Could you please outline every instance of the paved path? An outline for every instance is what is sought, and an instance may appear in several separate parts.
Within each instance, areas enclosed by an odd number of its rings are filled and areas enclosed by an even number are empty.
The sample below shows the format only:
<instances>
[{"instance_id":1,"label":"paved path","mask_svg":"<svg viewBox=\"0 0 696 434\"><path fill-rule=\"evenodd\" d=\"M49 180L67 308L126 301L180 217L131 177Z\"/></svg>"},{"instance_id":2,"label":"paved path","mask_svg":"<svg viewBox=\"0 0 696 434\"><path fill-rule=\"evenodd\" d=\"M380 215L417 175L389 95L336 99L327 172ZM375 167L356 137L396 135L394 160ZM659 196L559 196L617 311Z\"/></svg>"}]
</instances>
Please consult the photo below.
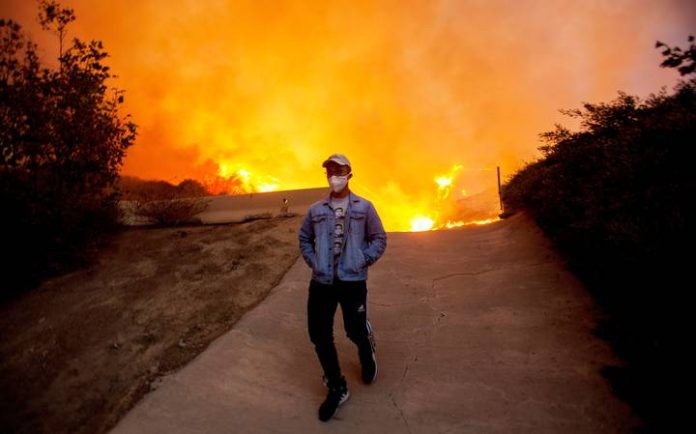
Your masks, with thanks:
<instances>
[{"instance_id":1,"label":"paved path","mask_svg":"<svg viewBox=\"0 0 696 434\"><path fill-rule=\"evenodd\" d=\"M318 421L315 413L325 394L318 363L308 340L305 323L306 292L310 272L300 259L263 303L243 317L231 331L213 342L207 350L180 371L165 378L159 388L145 397L111 432L116 433L325 433L606 433L629 432L636 422L627 406L613 396L599 373L600 367L617 362L606 344L591 334L598 313L579 282L564 267L534 225L522 214L508 220L481 227L426 233L389 233L387 253L369 272L369 314L376 333L379 369L377 382L369 386L360 384L357 352L345 336L338 313L336 324L336 339L343 370L353 395L329 424Z\"/></svg>"}]
</instances>

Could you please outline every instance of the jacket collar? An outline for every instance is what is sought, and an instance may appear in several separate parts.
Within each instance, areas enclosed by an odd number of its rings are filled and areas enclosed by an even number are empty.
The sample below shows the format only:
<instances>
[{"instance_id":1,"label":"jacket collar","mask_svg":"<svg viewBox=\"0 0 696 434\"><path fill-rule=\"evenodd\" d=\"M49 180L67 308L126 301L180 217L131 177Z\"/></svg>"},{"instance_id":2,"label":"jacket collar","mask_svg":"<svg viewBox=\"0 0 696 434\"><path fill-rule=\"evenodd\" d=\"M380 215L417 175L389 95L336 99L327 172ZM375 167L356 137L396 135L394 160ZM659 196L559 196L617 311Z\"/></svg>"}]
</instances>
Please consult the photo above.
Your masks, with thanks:
<instances>
[{"instance_id":1,"label":"jacket collar","mask_svg":"<svg viewBox=\"0 0 696 434\"><path fill-rule=\"evenodd\" d=\"M359 202L360 201L360 197L356 195L351 191L353 190L349 190L349 196L348 194L349 203L355 202ZM325 198L322 203L324 205L329 206L331 196L330 193Z\"/></svg>"}]
</instances>

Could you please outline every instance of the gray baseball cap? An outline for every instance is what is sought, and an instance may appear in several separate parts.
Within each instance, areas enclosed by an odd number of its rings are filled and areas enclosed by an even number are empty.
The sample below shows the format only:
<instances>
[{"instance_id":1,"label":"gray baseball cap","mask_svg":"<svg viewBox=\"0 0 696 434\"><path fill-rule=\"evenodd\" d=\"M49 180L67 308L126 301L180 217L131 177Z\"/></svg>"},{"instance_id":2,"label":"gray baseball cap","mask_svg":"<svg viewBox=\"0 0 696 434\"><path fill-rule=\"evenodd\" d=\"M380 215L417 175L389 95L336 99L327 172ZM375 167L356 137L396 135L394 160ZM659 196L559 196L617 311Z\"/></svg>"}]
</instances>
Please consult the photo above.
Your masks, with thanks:
<instances>
[{"instance_id":1,"label":"gray baseball cap","mask_svg":"<svg viewBox=\"0 0 696 434\"><path fill-rule=\"evenodd\" d=\"M351 167L351 165L349 161L345 155L341 154L333 154L327 158L322 164L322 168L327 166L329 162L333 162L340 165L345 166Z\"/></svg>"}]
</instances>

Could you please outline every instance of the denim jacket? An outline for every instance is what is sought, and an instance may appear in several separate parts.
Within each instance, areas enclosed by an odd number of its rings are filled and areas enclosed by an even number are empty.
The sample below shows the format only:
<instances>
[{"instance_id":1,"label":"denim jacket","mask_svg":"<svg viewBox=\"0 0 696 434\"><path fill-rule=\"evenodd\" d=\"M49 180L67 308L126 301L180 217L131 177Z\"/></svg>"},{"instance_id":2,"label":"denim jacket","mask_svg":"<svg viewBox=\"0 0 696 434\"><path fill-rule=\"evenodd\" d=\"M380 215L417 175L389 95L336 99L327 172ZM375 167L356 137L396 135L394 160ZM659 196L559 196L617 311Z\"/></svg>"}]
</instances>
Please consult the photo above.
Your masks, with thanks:
<instances>
[{"instance_id":1,"label":"denim jacket","mask_svg":"<svg viewBox=\"0 0 696 434\"><path fill-rule=\"evenodd\" d=\"M380 219L374 207L371 202L350 192L346 215L346 226L344 247L340 256L335 275L341 280L350 281L367 280L367 268L378 260L384 252L386 248L387 237ZM299 244L302 255L305 261L313 270L312 279L320 283L329 284L333 283L334 276L333 237L335 222L334 212L329 206L329 197L313 204L305 216L299 232Z\"/></svg>"}]
</instances>

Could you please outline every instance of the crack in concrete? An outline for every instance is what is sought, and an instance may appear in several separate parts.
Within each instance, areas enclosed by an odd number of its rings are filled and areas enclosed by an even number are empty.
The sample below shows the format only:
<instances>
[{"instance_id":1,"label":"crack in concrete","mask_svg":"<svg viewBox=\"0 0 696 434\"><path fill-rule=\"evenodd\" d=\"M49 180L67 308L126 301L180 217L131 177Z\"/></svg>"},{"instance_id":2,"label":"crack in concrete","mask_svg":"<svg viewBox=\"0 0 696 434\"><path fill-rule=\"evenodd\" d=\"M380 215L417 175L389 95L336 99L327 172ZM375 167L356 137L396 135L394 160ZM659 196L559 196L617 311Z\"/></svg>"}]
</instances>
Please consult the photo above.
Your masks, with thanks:
<instances>
[{"instance_id":1,"label":"crack in concrete","mask_svg":"<svg viewBox=\"0 0 696 434\"><path fill-rule=\"evenodd\" d=\"M451 277L460 276L468 276L484 274L494 270L497 268L489 268L483 270L472 272L465 272L453 273L438 277L432 279L431 287L434 291L434 286L436 281L443 280Z\"/></svg>"},{"instance_id":2,"label":"crack in concrete","mask_svg":"<svg viewBox=\"0 0 696 434\"><path fill-rule=\"evenodd\" d=\"M407 429L407 432L410 434L411 432L409 424L405 416L403 411L400 407L396 402L392 393L389 396L392 403L394 407L398 410L401 417L401 418L405 424Z\"/></svg>"},{"instance_id":3,"label":"crack in concrete","mask_svg":"<svg viewBox=\"0 0 696 434\"><path fill-rule=\"evenodd\" d=\"M407 376L410 369L411 363L418 361L418 355L413 351L413 347L409 345L409 349L410 355L405 365L404 370L397 384L395 389L397 389L403 384ZM406 426L408 433L412 433L411 432L410 426L406 417L403 411L396 401L394 396L397 390L394 390L388 394L389 397L393 405L399 412L400 417Z\"/></svg>"},{"instance_id":4,"label":"crack in concrete","mask_svg":"<svg viewBox=\"0 0 696 434\"><path fill-rule=\"evenodd\" d=\"M478 271L466 272L452 273L437 277L432 279L429 293L423 298L419 301L426 303L432 311L437 313L436 317L433 321L432 326L436 327L443 318L447 316L446 313L432 306L431 302L435 297L435 286L436 282L442 280L457 276L468 276L484 274L494 270L497 268L488 268Z\"/></svg>"},{"instance_id":5,"label":"crack in concrete","mask_svg":"<svg viewBox=\"0 0 696 434\"><path fill-rule=\"evenodd\" d=\"M382 303L369 301L370 305L378 306L383 307L390 307L407 305L411 303L412 302L392 303Z\"/></svg>"},{"instance_id":6,"label":"crack in concrete","mask_svg":"<svg viewBox=\"0 0 696 434\"><path fill-rule=\"evenodd\" d=\"M559 261L549 260L545 261L535 262L529 263L516 265L515 268L528 268L541 266L548 265L555 265L559 263Z\"/></svg>"},{"instance_id":7,"label":"crack in concrete","mask_svg":"<svg viewBox=\"0 0 696 434\"><path fill-rule=\"evenodd\" d=\"M403 373L399 381L399 386L404 381L407 375L410 368L410 363L407 362ZM413 353L412 354L413 361L416 361L417 359L417 355Z\"/></svg>"}]
</instances>

